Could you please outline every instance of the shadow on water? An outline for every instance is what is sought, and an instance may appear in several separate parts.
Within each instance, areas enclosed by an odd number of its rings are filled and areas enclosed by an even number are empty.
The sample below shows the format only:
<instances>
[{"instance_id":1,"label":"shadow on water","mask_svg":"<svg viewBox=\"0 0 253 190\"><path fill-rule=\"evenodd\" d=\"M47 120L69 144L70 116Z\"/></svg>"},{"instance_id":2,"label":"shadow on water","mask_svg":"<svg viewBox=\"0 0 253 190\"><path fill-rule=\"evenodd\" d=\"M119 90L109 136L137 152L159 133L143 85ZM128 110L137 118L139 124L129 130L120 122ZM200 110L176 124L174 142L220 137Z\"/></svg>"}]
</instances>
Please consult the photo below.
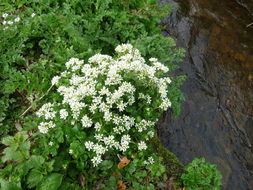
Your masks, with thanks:
<instances>
[{"instance_id":1,"label":"shadow on water","mask_svg":"<svg viewBox=\"0 0 253 190\"><path fill-rule=\"evenodd\" d=\"M187 80L182 88L186 100L183 104L182 114L177 118L172 120L171 114L167 112L163 114L159 121L159 136L165 147L174 152L184 164L188 164L194 157L205 157L207 161L217 164L223 175L223 189L238 190L242 190L253 189L253 0L181 0L173 1L165 0L160 3L172 3L175 8L174 12L170 17L163 20L161 24L167 27L163 34L166 36L174 36L177 40L178 46L186 48L186 56L184 62L180 64L181 68L176 72L187 75Z\"/></svg>"}]
</instances>

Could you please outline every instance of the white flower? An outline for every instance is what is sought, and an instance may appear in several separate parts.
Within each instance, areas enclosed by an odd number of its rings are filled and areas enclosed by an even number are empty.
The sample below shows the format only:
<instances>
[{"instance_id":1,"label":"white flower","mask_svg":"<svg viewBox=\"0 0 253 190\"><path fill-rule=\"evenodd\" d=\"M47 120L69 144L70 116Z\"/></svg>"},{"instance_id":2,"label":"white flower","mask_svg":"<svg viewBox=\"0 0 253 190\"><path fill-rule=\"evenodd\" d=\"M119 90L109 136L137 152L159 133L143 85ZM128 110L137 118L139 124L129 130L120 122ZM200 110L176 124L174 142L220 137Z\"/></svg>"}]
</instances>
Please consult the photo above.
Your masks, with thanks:
<instances>
[{"instance_id":1,"label":"white flower","mask_svg":"<svg viewBox=\"0 0 253 190\"><path fill-rule=\"evenodd\" d=\"M117 105L117 109L118 108L120 112L124 111L126 106L127 106L127 103L122 102L124 101L119 101L121 102Z\"/></svg>"},{"instance_id":2,"label":"white flower","mask_svg":"<svg viewBox=\"0 0 253 190\"><path fill-rule=\"evenodd\" d=\"M56 125L51 121L50 121L47 123L48 127L49 128L54 128Z\"/></svg>"},{"instance_id":3,"label":"white flower","mask_svg":"<svg viewBox=\"0 0 253 190\"><path fill-rule=\"evenodd\" d=\"M130 135L126 134L128 135L123 135L121 139L121 141L125 141L129 143L131 140Z\"/></svg>"},{"instance_id":4,"label":"white flower","mask_svg":"<svg viewBox=\"0 0 253 190\"><path fill-rule=\"evenodd\" d=\"M91 160L93 164L94 167L98 166L98 164L102 162L101 156L99 155L96 156L91 159Z\"/></svg>"},{"instance_id":5,"label":"white flower","mask_svg":"<svg viewBox=\"0 0 253 190\"><path fill-rule=\"evenodd\" d=\"M71 148L69 151L69 154L73 154L73 150Z\"/></svg>"},{"instance_id":6,"label":"white flower","mask_svg":"<svg viewBox=\"0 0 253 190\"><path fill-rule=\"evenodd\" d=\"M60 112L60 118L65 120L67 118L68 114L69 113L65 110L67 109L61 109Z\"/></svg>"},{"instance_id":7,"label":"white flower","mask_svg":"<svg viewBox=\"0 0 253 190\"><path fill-rule=\"evenodd\" d=\"M13 23L13 21L8 21L7 23L10 25L14 24Z\"/></svg>"},{"instance_id":8,"label":"white flower","mask_svg":"<svg viewBox=\"0 0 253 190\"><path fill-rule=\"evenodd\" d=\"M151 104L151 97L148 95L146 95L146 100L148 104Z\"/></svg>"},{"instance_id":9,"label":"white flower","mask_svg":"<svg viewBox=\"0 0 253 190\"><path fill-rule=\"evenodd\" d=\"M87 148L89 151L93 148L94 144L94 143L90 141L88 141L86 142L85 143L86 150Z\"/></svg>"},{"instance_id":10,"label":"white flower","mask_svg":"<svg viewBox=\"0 0 253 190\"><path fill-rule=\"evenodd\" d=\"M120 143L116 141L114 141L113 144L114 148L118 150L119 148L120 150Z\"/></svg>"},{"instance_id":11,"label":"white flower","mask_svg":"<svg viewBox=\"0 0 253 190\"><path fill-rule=\"evenodd\" d=\"M121 134L121 132L118 127L114 127L113 130L116 134Z\"/></svg>"},{"instance_id":12,"label":"white flower","mask_svg":"<svg viewBox=\"0 0 253 190\"><path fill-rule=\"evenodd\" d=\"M127 51L128 51L128 52L132 50L133 46L130 44L120 44L122 45L118 45L115 49L115 51L119 53L123 53Z\"/></svg>"},{"instance_id":13,"label":"white flower","mask_svg":"<svg viewBox=\"0 0 253 190\"><path fill-rule=\"evenodd\" d=\"M32 18L36 16L35 15L37 14L33 13L31 15Z\"/></svg>"},{"instance_id":14,"label":"white flower","mask_svg":"<svg viewBox=\"0 0 253 190\"><path fill-rule=\"evenodd\" d=\"M94 114L95 114L95 110L97 109L97 105L96 104L92 104L89 108L90 112Z\"/></svg>"},{"instance_id":15,"label":"white flower","mask_svg":"<svg viewBox=\"0 0 253 190\"><path fill-rule=\"evenodd\" d=\"M54 143L51 141L49 143L50 146L53 146Z\"/></svg>"},{"instance_id":16,"label":"white flower","mask_svg":"<svg viewBox=\"0 0 253 190\"><path fill-rule=\"evenodd\" d=\"M40 117L44 116L46 120L51 119L52 119L56 116L56 112L54 111L53 110L53 104L49 103L47 103L43 105L36 113L37 116Z\"/></svg>"},{"instance_id":17,"label":"white flower","mask_svg":"<svg viewBox=\"0 0 253 190\"><path fill-rule=\"evenodd\" d=\"M158 61L157 58L150 58L149 61L152 62L157 62Z\"/></svg>"},{"instance_id":18,"label":"white flower","mask_svg":"<svg viewBox=\"0 0 253 190\"><path fill-rule=\"evenodd\" d=\"M168 98L164 98L160 106L159 107L164 110L166 111L170 106L171 108L171 103L169 99Z\"/></svg>"},{"instance_id":19,"label":"white flower","mask_svg":"<svg viewBox=\"0 0 253 190\"><path fill-rule=\"evenodd\" d=\"M95 136L94 136L98 141L102 141L103 139L103 135L101 134L95 134Z\"/></svg>"},{"instance_id":20,"label":"white flower","mask_svg":"<svg viewBox=\"0 0 253 190\"><path fill-rule=\"evenodd\" d=\"M123 135L121 139L121 142L120 147L119 147L122 152L124 152L129 148L129 144L131 140L130 135L126 134L128 135Z\"/></svg>"},{"instance_id":21,"label":"white flower","mask_svg":"<svg viewBox=\"0 0 253 190\"><path fill-rule=\"evenodd\" d=\"M62 77L58 76L54 76L56 77L53 77L52 82L51 80L52 85L57 85L59 81L59 79Z\"/></svg>"},{"instance_id":22,"label":"white flower","mask_svg":"<svg viewBox=\"0 0 253 190\"><path fill-rule=\"evenodd\" d=\"M4 25L8 24L7 23L4 19L3 24Z\"/></svg>"},{"instance_id":23,"label":"white flower","mask_svg":"<svg viewBox=\"0 0 253 190\"><path fill-rule=\"evenodd\" d=\"M150 164L154 164L154 160L152 156L148 158L148 160Z\"/></svg>"},{"instance_id":24,"label":"white flower","mask_svg":"<svg viewBox=\"0 0 253 190\"><path fill-rule=\"evenodd\" d=\"M151 137L149 138L153 138L154 136L154 132L153 131L149 131L147 134Z\"/></svg>"},{"instance_id":25,"label":"white flower","mask_svg":"<svg viewBox=\"0 0 253 190\"><path fill-rule=\"evenodd\" d=\"M14 20L14 22L19 22L20 21L20 17L16 17Z\"/></svg>"},{"instance_id":26,"label":"white flower","mask_svg":"<svg viewBox=\"0 0 253 190\"><path fill-rule=\"evenodd\" d=\"M104 120L106 121L110 121L112 118L112 113L111 113L108 111L107 110L104 114Z\"/></svg>"},{"instance_id":27,"label":"white flower","mask_svg":"<svg viewBox=\"0 0 253 190\"><path fill-rule=\"evenodd\" d=\"M145 142L144 141L140 141L140 143L138 143L138 150L143 151L141 150L146 150L147 148L147 146Z\"/></svg>"},{"instance_id":28,"label":"white flower","mask_svg":"<svg viewBox=\"0 0 253 190\"><path fill-rule=\"evenodd\" d=\"M149 163L149 162L145 160L143 163L143 164L148 165Z\"/></svg>"},{"instance_id":29,"label":"white flower","mask_svg":"<svg viewBox=\"0 0 253 190\"><path fill-rule=\"evenodd\" d=\"M91 127L92 125L93 124L91 119L89 119L87 115L84 115L82 118L82 123L83 127Z\"/></svg>"},{"instance_id":30,"label":"white flower","mask_svg":"<svg viewBox=\"0 0 253 190\"><path fill-rule=\"evenodd\" d=\"M110 147L110 149L113 145L114 141L114 137L115 136L111 135L108 137L104 137L103 140L105 144L106 145Z\"/></svg>"},{"instance_id":31,"label":"white flower","mask_svg":"<svg viewBox=\"0 0 253 190\"><path fill-rule=\"evenodd\" d=\"M100 131L102 126L101 124L97 122L97 124L96 122L94 129L95 127L96 131Z\"/></svg>"},{"instance_id":32,"label":"white flower","mask_svg":"<svg viewBox=\"0 0 253 190\"><path fill-rule=\"evenodd\" d=\"M100 95L105 95L109 96L110 95L110 91L105 87L103 87L100 91L100 93L99 91Z\"/></svg>"},{"instance_id":33,"label":"white flower","mask_svg":"<svg viewBox=\"0 0 253 190\"><path fill-rule=\"evenodd\" d=\"M167 83L170 84L172 82L170 78L169 77L165 77L167 78L164 78Z\"/></svg>"},{"instance_id":34,"label":"white flower","mask_svg":"<svg viewBox=\"0 0 253 190\"><path fill-rule=\"evenodd\" d=\"M6 27L2 30L6 30L10 27Z\"/></svg>"},{"instance_id":35,"label":"white flower","mask_svg":"<svg viewBox=\"0 0 253 190\"><path fill-rule=\"evenodd\" d=\"M130 96L128 100L128 104L131 105L134 103L135 103L135 97L134 96Z\"/></svg>"},{"instance_id":36,"label":"white flower","mask_svg":"<svg viewBox=\"0 0 253 190\"><path fill-rule=\"evenodd\" d=\"M41 124L38 126L39 131L44 134L46 134L48 132L48 128L45 124L44 126L43 123L39 123Z\"/></svg>"},{"instance_id":37,"label":"white flower","mask_svg":"<svg viewBox=\"0 0 253 190\"><path fill-rule=\"evenodd\" d=\"M3 18L7 18L8 14L6 13L5 12L2 16Z\"/></svg>"},{"instance_id":38,"label":"white flower","mask_svg":"<svg viewBox=\"0 0 253 190\"><path fill-rule=\"evenodd\" d=\"M119 125L121 123L122 119L121 120L120 116L115 115L113 118L113 122L115 125Z\"/></svg>"},{"instance_id":39,"label":"white flower","mask_svg":"<svg viewBox=\"0 0 253 190\"><path fill-rule=\"evenodd\" d=\"M145 95L143 93L139 93L139 97L137 98L141 99L145 99Z\"/></svg>"},{"instance_id":40,"label":"white flower","mask_svg":"<svg viewBox=\"0 0 253 190\"><path fill-rule=\"evenodd\" d=\"M44 134L46 134L50 128L54 128L55 126L55 124L51 121L49 122L41 122L38 127L39 131Z\"/></svg>"},{"instance_id":41,"label":"white flower","mask_svg":"<svg viewBox=\"0 0 253 190\"><path fill-rule=\"evenodd\" d=\"M108 149L105 147L104 147L101 145L97 143L95 144L94 145L92 149L94 150L95 153L96 151L96 154L100 154L101 155L105 153Z\"/></svg>"},{"instance_id":42,"label":"white flower","mask_svg":"<svg viewBox=\"0 0 253 190\"><path fill-rule=\"evenodd\" d=\"M119 149L123 152L125 152L129 147L129 143L126 141L122 141L124 142L121 142Z\"/></svg>"}]
</instances>

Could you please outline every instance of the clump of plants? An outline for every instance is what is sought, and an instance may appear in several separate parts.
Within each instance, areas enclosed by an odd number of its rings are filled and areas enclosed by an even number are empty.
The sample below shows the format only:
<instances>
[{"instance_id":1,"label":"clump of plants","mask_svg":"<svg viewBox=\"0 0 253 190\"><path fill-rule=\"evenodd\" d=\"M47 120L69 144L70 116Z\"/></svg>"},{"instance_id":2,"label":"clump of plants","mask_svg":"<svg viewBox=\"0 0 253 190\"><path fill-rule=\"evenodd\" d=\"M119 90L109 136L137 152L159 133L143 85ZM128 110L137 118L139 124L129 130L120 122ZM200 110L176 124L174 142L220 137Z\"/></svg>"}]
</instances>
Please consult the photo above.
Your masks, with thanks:
<instances>
[{"instance_id":1,"label":"clump of plants","mask_svg":"<svg viewBox=\"0 0 253 190\"><path fill-rule=\"evenodd\" d=\"M145 59L141 57L140 52L129 44L123 44L116 48L116 54L115 59L107 55L97 54L89 59L88 63L75 58L70 59L66 64L67 70L52 79L52 85L57 85L60 96L56 98L54 102L50 103L44 104L37 114L41 119L38 129L43 134L53 143L52 147L57 147L59 142L53 137L57 134L61 133L68 136L68 143L70 144L76 141L74 133L83 133L83 143L86 149L83 153L90 158L94 166L98 166L102 161L102 156L106 154L128 153L130 149L135 152L142 151L147 149L146 141L153 137L155 132L154 126L161 113L171 107L173 94L170 93L170 88L174 87L171 79L168 75L169 69L155 58L149 59L150 65L146 64ZM83 157L70 146L69 152L77 157Z\"/></svg>"},{"instance_id":2,"label":"clump of plants","mask_svg":"<svg viewBox=\"0 0 253 190\"><path fill-rule=\"evenodd\" d=\"M216 165L206 162L204 158L195 158L192 162L185 167L186 173L181 176L182 180L187 189L192 190L220 190L222 185L221 180L222 176L219 170L216 169Z\"/></svg>"},{"instance_id":3,"label":"clump of plants","mask_svg":"<svg viewBox=\"0 0 253 190\"><path fill-rule=\"evenodd\" d=\"M175 80L168 75L169 68L155 58L151 58L147 61L142 57L140 52L130 44L123 44L116 47L114 57L102 54L97 54L89 58L87 62L73 57L65 64L66 68L60 75L53 77L51 89L56 86L57 90L52 101L44 104L36 113L37 117L35 127L29 133L34 133L27 142L28 135L24 133L4 139L3 143L9 147L4 150L3 162L10 161L16 162L11 167L7 166L1 171L2 175L1 186L14 185L20 188L31 188L44 189L52 185L56 189L65 186L73 187L78 184L82 187L91 188L114 188L121 186L142 189L152 189L156 186L164 187L167 180L166 169L162 164L162 159L156 156L148 142L155 135L155 126L158 118L162 112L179 103L174 97ZM32 155L28 152L32 149ZM77 181L78 175L81 179Z\"/></svg>"}]
</instances>

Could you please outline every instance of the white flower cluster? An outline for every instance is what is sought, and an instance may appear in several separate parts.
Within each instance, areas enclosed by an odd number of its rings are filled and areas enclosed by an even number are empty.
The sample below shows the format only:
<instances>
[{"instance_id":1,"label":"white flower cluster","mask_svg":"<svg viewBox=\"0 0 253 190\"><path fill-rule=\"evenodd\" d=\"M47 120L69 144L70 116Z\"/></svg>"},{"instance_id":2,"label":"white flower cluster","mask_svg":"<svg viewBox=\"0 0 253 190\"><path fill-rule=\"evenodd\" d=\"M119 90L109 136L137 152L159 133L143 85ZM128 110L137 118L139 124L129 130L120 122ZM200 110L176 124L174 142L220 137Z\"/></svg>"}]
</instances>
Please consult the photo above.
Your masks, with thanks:
<instances>
[{"instance_id":1,"label":"white flower cluster","mask_svg":"<svg viewBox=\"0 0 253 190\"><path fill-rule=\"evenodd\" d=\"M145 142L144 141L140 141L140 143L138 143L138 150L143 151L141 150L146 150L147 148L147 146Z\"/></svg>"},{"instance_id":2,"label":"white flower cluster","mask_svg":"<svg viewBox=\"0 0 253 190\"><path fill-rule=\"evenodd\" d=\"M149 159L146 161L145 159L144 164L147 165L151 164L151 165L155 163L155 162L152 156L151 156L147 158Z\"/></svg>"},{"instance_id":3,"label":"white flower cluster","mask_svg":"<svg viewBox=\"0 0 253 190\"><path fill-rule=\"evenodd\" d=\"M60 112L60 118L66 120L67 116L68 118L68 113L66 109L61 109Z\"/></svg>"},{"instance_id":4,"label":"white flower cluster","mask_svg":"<svg viewBox=\"0 0 253 190\"><path fill-rule=\"evenodd\" d=\"M46 134L50 128L54 128L55 126L55 124L51 121L47 122L41 122L39 126L38 127L39 131L44 134Z\"/></svg>"},{"instance_id":5,"label":"white flower cluster","mask_svg":"<svg viewBox=\"0 0 253 190\"><path fill-rule=\"evenodd\" d=\"M20 17L18 16L13 20L7 18L9 18L9 14L7 13L3 13L2 15L3 19L2 24L4 25L13 25L14 23L18 23L20 21ZM4 30L6 30L10 27L6 26L4 28Z\"/></svg>"},{"instance_id":6,"label":"white flower cluster","mask_svg":"<svg viewBox=\"0 0 253 190\"><path fill-rule=\"evenodd\" d=\"M52 120L54 119L56 115L56 111L53 110L53 104L49 103L47 103L43 105L36 113L37 116L40 117L44 117L45 120ZM47 122L41 122L39 126L38 127L39 131L44 134L47 133L50 128L54 128L55 126L55 124L51 121Z\"/></svg>"},{"instance_id":7,"label":"white flower cluster","mask_svg":"<svg viewBox=\"0 0 253 190\"><path fill-rule=\"evenodd\" d=\"M47 103L43 105L36 113L38 117L40 117L45 116L43 117L47 120L52 119L55 117L56 113L57 112L53 110L53 104L49 103Z\"/></svg>"},{"instance_id":8,"label":"white flower cluster","mask_svg":"<svg viewBox=\"0 0 253 190\"><path fill-rule=\"evenodd\" d=\"M102 157L106 152L111 150L123 152L127 151L132 143L139 152L148 149L145 141L154 136L154 127L157 120L147 118L139 120L132 116L129 110L133 105L137 109L138 102L143 99L143 104L149 105L154 101L159 99L161 110L166 110L172 105L167 95L168 92L167 87L171 82L170 77L159 77L166 75L168 71L167 67L160 63L154 58L149 59L152 65L146 64L144 59L140 54L139 50L135 49L131 44L124 44L116 47L115 51L118 53L117 60L107 55L97 54L88 59L88 63L84 64L84 61L76 58L71 58L66 64L67 70L52 79L52 85L58 85L57 91L63 96L59 112L59 118L71 121L71 124L79 123L83 128L83 130L89 130L89 133L95 136L89 138L84 144L85 149L95 155L91 160L95 167L102 161ZM47 120L53 120L55 116L58 116L51 103L46 103L37 113L38 116ZM40 123L39 127L40 133L46 133L50 131L49 129L55 126L52 121ZM141 92L146 89L153 89L157 94L154 100L148 92L148 90L144 93ZM60 81L69 81L64 83ZM137 141L136 137L140 138Z\"/></svg>"},{"instance_id":9,"label":"white flower cluster","mask_svg":"<svg viewBox=\"0 0 253 190\"><path fill-rule=\"evenodd\" d=\"M59 81L59 79L62 77L58 76L54 76L56 77L53 77L52 82L51 80L52 85L57 85Z\"/></svg>"},{"instance_id":10,"label":"white flower cluster","mask_svg":"<svg viewBox=\"0 0 253 190\"><path fill-rule=\"evenodd\" d=\"M2 15L3 19L2 24L5 25L4 29L2 30L7 30L9 27L10 26L16 23L20 22L21 18L19 16L15 16L15 18L7 13L3 13ZM32 18L36 16L35 12L34 14L33 12L31 15Z\"/></svg>"}]
</instances>

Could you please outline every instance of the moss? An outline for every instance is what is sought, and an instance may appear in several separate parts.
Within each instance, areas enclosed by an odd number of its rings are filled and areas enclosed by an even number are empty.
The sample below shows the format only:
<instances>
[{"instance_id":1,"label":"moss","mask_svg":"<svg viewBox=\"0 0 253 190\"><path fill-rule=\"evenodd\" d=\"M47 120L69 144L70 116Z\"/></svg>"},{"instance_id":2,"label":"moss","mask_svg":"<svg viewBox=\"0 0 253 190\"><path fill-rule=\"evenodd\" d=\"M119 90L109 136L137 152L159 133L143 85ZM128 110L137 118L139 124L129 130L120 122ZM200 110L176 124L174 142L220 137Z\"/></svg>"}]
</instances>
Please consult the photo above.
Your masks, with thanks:
<instances>
[{"instance_id":1,"label":"moss","mask_svg":"<svg viewBox=\"0 0 253 190\"><path fill-rule=\"evenodd\" d=\"M179 161L177 157L163 146L159 139L157 135L155 135L150 142L154 150L157 154L159 156L163 158L164 164L167 168L168 174L172 177L179 178L177 177L181 176L184 171L184 165Z\"/></svg>"}]
</instances>

